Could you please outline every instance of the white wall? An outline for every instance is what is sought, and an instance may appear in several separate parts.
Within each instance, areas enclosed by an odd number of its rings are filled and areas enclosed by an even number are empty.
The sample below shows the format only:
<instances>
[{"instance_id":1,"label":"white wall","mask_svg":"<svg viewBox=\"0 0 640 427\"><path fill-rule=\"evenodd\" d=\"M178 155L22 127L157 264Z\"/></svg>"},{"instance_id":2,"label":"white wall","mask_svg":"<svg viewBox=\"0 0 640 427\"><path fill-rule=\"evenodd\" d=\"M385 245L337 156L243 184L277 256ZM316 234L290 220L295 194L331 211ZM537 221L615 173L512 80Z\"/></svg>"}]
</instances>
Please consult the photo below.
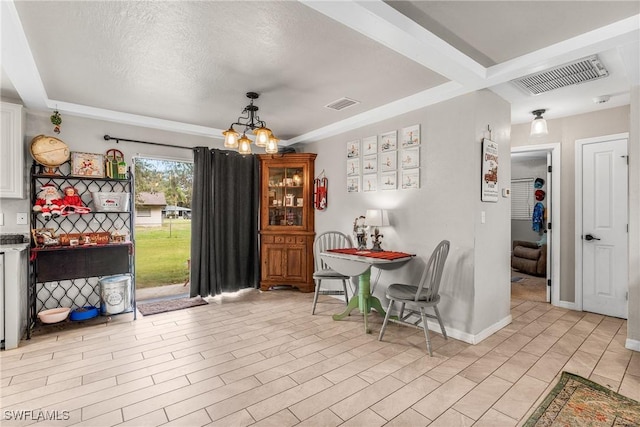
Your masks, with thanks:
<instances>
[{"instance_id":1,"label":"white wall","mask_svg":"<svg viewBox=\"0 0 640 427\"><path fill-rule=\"evenodd\" d=\"M560 281L560 301L575 302L575 247L574 243L575 225L575 141L579 139L628 132L630 124L629 106L624 106L591 113L578 115L548 121L549 135L542 137L530 137L530 124L513 125L511 137L512 146L521 146L554 143L561 143L561 199L560 206L561 228L560 261L562 265Z\"/></svg>"},{"instance_id":2,"label":"white wall","mask_svg":"<svg viewBox=\"0 0 640 427\"><path fill-rule=\"evenodd\" d=\"M48 113L27 111L26 122L25 149L25 168L24 177L27 191L29 195L29 172L33 160L29 152L30 143L34 136L42 134L55 136L63 140L69 147L71 151L98 153L105 153L108 149L116 148L123 152L127 165L132 165L132 157L136 156L193 161L192 150L125 142L105 141L102 137L106 134L114 137L178 145L183 147L206 146L213 148L223 148L221 139L207 138L199 136L181 134L170 132L67 115L62 115L61 133L57 135L53 132ZM30 229L29 225L17 225L15 221L17 212L31 212L31 204L29 196L27 199L1 199L1 209L5 216L5 225L0 227L0 233L21 233L28 234Z\"/></svg>"},{"instance_id":3,"label":"white wall","mask_svg":"<svg viewBox=\"0 0 640 427\"><path fill-rule=\"evenodd\" d=\"M489 124L493 130L493 140L499 144L500 165L499 174L499 187L509 186L510 178L510 106L492 92L484 91L464 96L337 136L296 147L302 151L318 153L314 169L318 175L324 170L329 182L328 209L316 212L316 233L335 230L351 233L354 218L365 213L368 208L388 208L391 226L383 230L383 248L414 253L426 259L441 239L451 240L451 248L445 269L441 291L442 301L439 307L451 336L475 343L486 336L485 332L510 319L509 234L510 199L500 198L497 204L480 202L481 164L481 141ZM351 193L346 192L346 142L410 126L421 124L421 189ZM418 259L398 270L382 273L381 284L376 291L376 296L384 298L384 288L392 281L416 281L424 264ZM480 211L486 212L486 223L481 223Z\"/></svg>"}]
</instances>

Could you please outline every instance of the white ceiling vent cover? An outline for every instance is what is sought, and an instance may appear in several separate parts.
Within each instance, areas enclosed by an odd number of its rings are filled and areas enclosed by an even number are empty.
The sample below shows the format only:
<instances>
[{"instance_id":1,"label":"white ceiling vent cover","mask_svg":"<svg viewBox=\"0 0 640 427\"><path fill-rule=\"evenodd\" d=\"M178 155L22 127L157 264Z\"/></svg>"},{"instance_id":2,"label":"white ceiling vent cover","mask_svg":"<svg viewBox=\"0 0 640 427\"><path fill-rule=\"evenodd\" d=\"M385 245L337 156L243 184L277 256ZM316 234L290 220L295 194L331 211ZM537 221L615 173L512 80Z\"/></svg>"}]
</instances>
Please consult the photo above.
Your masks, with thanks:
<instances>
[{"instance_id":1,"label":"white ceiling vent cover","mask_svg":"<svg viewBox=\"0 0 640 427\"><path fill-rule=\"evenodd\" d=\"M537 73L511 81L529 94L536 95L564 87L599 79L608 76L608 72L596 55L595 55L545 71Z\"/></svg>"},{"instance_id":2,"label":"white ceiling vent cover","mask_svg":"<svg viewBox=\"0 0 640 427\"><path fill-rule=\"evenodd\" d=\"M327 108L339 111L360 103L360 102L349 98L343 97L324 106Z\"/></svg>"}]
</instances>

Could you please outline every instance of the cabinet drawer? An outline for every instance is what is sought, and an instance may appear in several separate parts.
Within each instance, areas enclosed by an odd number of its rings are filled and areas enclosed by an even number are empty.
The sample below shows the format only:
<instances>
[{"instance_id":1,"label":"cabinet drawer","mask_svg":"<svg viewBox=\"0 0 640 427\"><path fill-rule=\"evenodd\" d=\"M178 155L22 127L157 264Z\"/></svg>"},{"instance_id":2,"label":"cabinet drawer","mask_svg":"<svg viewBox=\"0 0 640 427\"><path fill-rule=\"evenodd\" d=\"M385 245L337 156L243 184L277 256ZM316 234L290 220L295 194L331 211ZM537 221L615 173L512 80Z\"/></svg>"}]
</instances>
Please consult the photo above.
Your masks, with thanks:
<instances>
[{"instance_id":1,"label":"cabinet drawer","mask_svg":"<svg viewBox=\"0 0 640 427\"><path fill-rule=\"evenodd\" d=\"M275 235L262 235L261 238L261 242L265 244L273 244L271 243L280 244L306 244L308 239L304 236L297 236Z\"/></svg>"}]
</instances>

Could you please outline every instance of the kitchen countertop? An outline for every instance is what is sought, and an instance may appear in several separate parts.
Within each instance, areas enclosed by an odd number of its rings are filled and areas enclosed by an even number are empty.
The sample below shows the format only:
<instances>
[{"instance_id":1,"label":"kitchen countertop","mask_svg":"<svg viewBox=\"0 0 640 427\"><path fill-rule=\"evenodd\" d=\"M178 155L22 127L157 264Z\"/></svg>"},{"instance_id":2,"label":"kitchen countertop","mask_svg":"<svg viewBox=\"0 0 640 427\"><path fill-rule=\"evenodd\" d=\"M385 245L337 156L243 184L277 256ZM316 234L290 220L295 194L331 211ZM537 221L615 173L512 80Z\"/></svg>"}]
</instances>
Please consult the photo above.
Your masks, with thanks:
<instances>
[{"instance_id":1,"label":"kitchen countertop","mask_svg":"<svg viewBox=\"0 0 640 427\"><path fill-rule=\"evenodd\" d=\"M13 251L21 251L26 249L29 247L29 243L16 243L14 244L4 244L0 245L0 252Z\"/></svg>"}]
</instances>

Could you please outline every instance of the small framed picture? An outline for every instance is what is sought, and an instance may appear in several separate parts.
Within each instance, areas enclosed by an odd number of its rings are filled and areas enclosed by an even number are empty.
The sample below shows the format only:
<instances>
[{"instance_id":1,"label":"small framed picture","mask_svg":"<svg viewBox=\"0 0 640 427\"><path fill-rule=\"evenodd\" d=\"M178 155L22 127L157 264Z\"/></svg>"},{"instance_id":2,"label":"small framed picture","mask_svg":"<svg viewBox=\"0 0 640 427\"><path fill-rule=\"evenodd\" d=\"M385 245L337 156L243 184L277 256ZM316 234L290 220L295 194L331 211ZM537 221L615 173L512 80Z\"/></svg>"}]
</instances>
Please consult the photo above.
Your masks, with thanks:
<instances>
[{"instance_id":1,"label":"small framed picture","mask_svg":"<svg viewBox=\"0 0 640 427\"><path fill-rule=\"evenodd\" d=\"M393 172L386 172L380 174L380 186L382 190L393 190L397 189L397 175L395 171Z\"/></svg>"},{"instance_id":2,"label":"small framed picture","mask_svg":"<svg viewBox=\"0 0 640 427\"><path fill-rule=\"evenodd\" d=\"M360 142L359 140L355 140L353 141L347 142L347 158L356 158L360 156Z\"/></svg>"},{"instance_id":3,"label":"small framed picture","mask_svg":"<svg viewBox=\"0 0 640 427\"><path fill-rule=\"evenodd\" d=\"M401 161L402 169L411 169L416 168L420 166L420 148L418 147L411 148L402 150Z\"/></svg>"},{"instance_id":4,"label":"small framed picture","mask_svg":"<svg viewBox=\"0 0 640 427\"><path fill-rule=\"evenodd\" d=\"M101 178L105 177L105 172L104 168L105 166L104 155L100 154L76 152L71 152L71 176Z\"/></svg>"},{"instance_id":5,"label":"small framed picture","mask_svg":"<svg viewBox=\"0 0 640 427\"><path fill-rule=\"evenodd\" d=\"M384 152L393 151L397 149L397 131L392 131L380 135L380 152Z\"/></svg>"},{"instance_id":6,"label":"small framed picture","mask_svg":"<svg viewBox=\"0 0 640 427\"><path fill-rule=\"evenodd\" d=\"M362 184L363 192L373 192L377 191L377 175L365 175L364 177L363 175L363 180Z\"/></svg>"},{"instance_id":7,"label":"small framed picture","mask_svg":"<svg viewBox=\"0 0 640 427\"><path fill-rule=\"evenodd\" d=\"M402 189L416 189L420 187L420 168L414 169L407 169L402 171Z\"/></svg>"},{"instance_id":8,"label":"small framed picture","mask_svg":"<svg viewBox=\"0 0 640 427\"><path fill-rule=\"evenodd\" d=\"M359 175L354 177L347 177L347 191L350 193L355 193L360 191L360 179Z\"/></svg>"},{"instance_id":9,"label":"small framed picture","mask_svg":"<svg viewBox=\"0 0 640 427\"><path fill-rule=\"evenodd\" d=\"M60 246L60 239L56 236L53 228L39 228L37 229L32 229L32 234L34 243L36 247L55 246Z\"/></svg>"},{"instance_id":10,"label":"small framed picture","mask_svg":"<svg viewBox=\"0 0 640 427\"><path fill-rule=\"evenodd\" d=\"M408 127L403 129L402 146L404 148L412 147L420 145L420 125L416 125Z\"/></svg>"},{"instance_id":11,"label":"small framed picture","mask_svg":"<svg viewBox=\"0 0 640 427\"><path fill-rule=\"evenodd\" d=\"M378 167L378 156L376 155L370 155L368 156L364 156L363 159L363 174L373 174L377 173Z\"/></svg>"},{"instance_id":12,"label":"small framed picture","mask_svg":"<svg viewBox=\"0 0 640 427\"><path fill-rule=\"evenodd\" d=\"M397 169L397 151L393 151L391 152L386 152L379 155L380 166L380 170L383 172L395 170Z\"/></svg>"},{"instance_id":13,"label":"small framed picture","mask_svg":"<svg viewBox=\"0 0 640 427\"><path fill-rule=\"evenodd\" d=\"M360 175L360 159L358 158L351 158L347 160L347 176L353 176Z\"/></svg>"},{"instance_id":14,"label":"small framed picture","mask_svg":"<svg viewBox=\"0 0 640 427\"><path fill-rule=\"evenodd\" d=\"M370 155L377 154L378 150L377 136L369 136L371 137L363 138L362 143L362 147L363 155L368 156L366 155Z\"/></svg>"}]
</instances>

